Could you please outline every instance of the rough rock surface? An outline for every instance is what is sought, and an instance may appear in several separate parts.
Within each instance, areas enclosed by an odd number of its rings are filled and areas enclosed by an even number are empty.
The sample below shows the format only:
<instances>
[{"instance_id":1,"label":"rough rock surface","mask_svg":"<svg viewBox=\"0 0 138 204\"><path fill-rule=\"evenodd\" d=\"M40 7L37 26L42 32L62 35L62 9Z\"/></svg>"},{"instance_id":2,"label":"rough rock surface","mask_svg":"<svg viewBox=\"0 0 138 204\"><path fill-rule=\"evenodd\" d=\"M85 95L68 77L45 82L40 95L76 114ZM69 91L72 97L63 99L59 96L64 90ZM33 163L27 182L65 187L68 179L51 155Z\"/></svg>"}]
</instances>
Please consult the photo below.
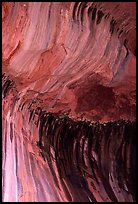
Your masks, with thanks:
<instances>
[{"instance_id":1,"label":"rough rock surface","mask_svg":"<svg viewBox=\"0 0 138 204\"><path fill-rule=\"evenodd\" d=\"M3 201L120 201L135 201L135 111L136 103L135 99L136 81L136 47L135 43L136 37L136 6L134 2L119 3L115 2L40 2L3 2L2 7L2 65L3 109L2 119L3 141Z\"/></svg>"}]
</instances>

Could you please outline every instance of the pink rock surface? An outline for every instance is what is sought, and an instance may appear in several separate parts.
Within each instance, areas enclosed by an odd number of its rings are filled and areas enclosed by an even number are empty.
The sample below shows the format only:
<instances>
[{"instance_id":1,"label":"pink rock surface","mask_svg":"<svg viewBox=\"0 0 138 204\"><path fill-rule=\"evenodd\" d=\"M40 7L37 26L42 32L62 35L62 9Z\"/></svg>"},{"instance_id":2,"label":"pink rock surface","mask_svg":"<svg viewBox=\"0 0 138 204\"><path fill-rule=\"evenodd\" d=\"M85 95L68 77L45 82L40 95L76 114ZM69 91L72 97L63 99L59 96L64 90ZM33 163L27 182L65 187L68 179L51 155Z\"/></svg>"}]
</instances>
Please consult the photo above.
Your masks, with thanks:
<instances>
[{"instance_id":1,"label":"pink rock surface","mask_svg":"<svg viewBox=\"0 0 138 204\"><path fill-rule=\"evenodd\" d=\"M18 202L23 201L92 201L135 201L133 178L132 180L133 186L128 181L132 175L132 161L135 133L129 134L126 137L122 127L131 130L136 117L135 113L136 105L135 97L136 85L136 6L135 2L44 2L2 2L2 56L3 88L3 120L3 201L14 201ZM109 131L111 135L117 134L116 131L120 132L120 137L115 135L117 141L111 136L111 144L106 148L106 134L103 133L103 139L101 142L100 135L94 136L95 146L87 153L88 148L90 141L88 131L80 125L81 135L74 139L75 143L68 142L71 146L72 150L67 148L65 152L63 146L59 143L59 161L56 159L57 151L52 140L49 135L58 135L57 131L56 120L59 121L59 128L63 117L67 117L67 120L73 125L67 128L63 134L79 134L74 132L79 125L79 121L90 121L92 124L98 122L98 131L104 131L104 124L112 123L111 127L113 131ZM60 162L65 159L63 155L70 151L74 162L71 170L74 174L69 173L65 176L62 170ZM85 149L84 154L85 165L77 164L76 153L81 154L81 150L77 147L78 144ZM38 115L38 106L41 110L54 115L51 123L49 116ZM52 155L56 154L54 161L48 158L47 151L51 152ZM123 166L120 167L120 172L114 169L119 169L118 163L120 162L118 154L122 159ZM100 148L101 157L95 148L97 142ZM116 128L118 120L131 121L130 123L124 122L119 123L118 128ZM77 165L81 167L81 177L76 169ZM47 140L43 139L43 134L47 134ZM88 136L83 145L84 135ZM91 169L95 169L95 177ZM47 120L47 130L44 125ZM42 148L37 142L42 142ZM54 133L50 133L51 129L52 126ZM114 152L117 156L114 159ZM122 179L120 183L118 182L121 177ZM93 167L90 166L92 161ZM60 130L64 130L62 126ZM87 188L83 188L86 184ZM69 132L71 128L72 133Z\"/></svg>"},{"instance_id":2,"label":"pink rock surface","mask_svg":"<svg viewBox=\"0 0 138 204\"><path fill-rule=\"evenodd\" d=\"M94 121L107 121L121 119L121 118L134 120L135 116L135 100L134 96L135 86L135 69L136 65L134 52L135 48L135 3L114 3L112 7L112 3L89 3L86 5L83 3L76 4L72 3L35 3L32 2L28 3L6 3L3 7L3 36L2 40L3 50L3 71L9 73L16 83L17 89L22 90L22 95L26 95L27 90L31 97L36 97L44 100L44 104L48 103L47 110L53 112L62 112L66 111L76 118L83 116L88 119ZM109 91L109 99L107 94L105 102L100 101L104 99L102 93ZM97 10L95 16L91 10L96 6ZM101 20L99 11L105 13ZM81 106L86 106L88 110L83 110ZM110 12L109 16L105 17L107 12ZM97 95L93 94L93 88ZM111 29L115 30L111 34ZM100 23L97 24L98 18ZM92 21L92 14L94 19ZM83 101L79 98L82 97Z\"/></svg>"}]
</instances>

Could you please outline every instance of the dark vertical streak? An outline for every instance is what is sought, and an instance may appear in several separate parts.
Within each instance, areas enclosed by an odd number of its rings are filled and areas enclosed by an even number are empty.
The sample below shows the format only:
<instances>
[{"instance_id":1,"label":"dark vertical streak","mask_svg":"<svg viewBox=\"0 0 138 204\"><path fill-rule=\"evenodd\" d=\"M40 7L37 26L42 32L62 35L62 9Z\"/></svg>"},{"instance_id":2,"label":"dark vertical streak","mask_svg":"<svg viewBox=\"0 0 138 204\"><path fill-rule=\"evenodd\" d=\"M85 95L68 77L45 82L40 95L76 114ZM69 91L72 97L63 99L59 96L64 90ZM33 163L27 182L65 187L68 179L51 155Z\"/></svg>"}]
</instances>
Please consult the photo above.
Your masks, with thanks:
<instances>
[{"instance_id":1,"label":"dark vertical streak","mask_svg":"<svg viewBox=\"0 0 138 204\"><path fill-rule=\"evenodd\" d=\"M103 16L104 16L103 12L100 10L98 10L97 16L98 14L97 23L98 24L100 24L101 21Z\"/></svg>"},{"instance_id":2,"label":"dark vertical streak","mask_svg":"<svg viewBox=\"0 0 138 204\"><path fill-rule=\"evenodd\" d=\"M95 20L96 14L97 9L95 7L92 12L92 20Z\"/></svg>"},{"instance_id":3,"label":"dark vertical streak","mask_svg":"<svg viewBox=\"0 0 138 204\"><path fill-rule=\"evenodd\" d=\"M74 4L73 13L73 20L76 20L76 12L79 2L77 2Z\"/></svg>"},{"instance_id":4,"label":"dark vertical streak","mask_svg":"<svg viewBox=\"0 0 138 204\"><path fill-rule=\"evenodd\" d=\"M11 122L10 125L10 139L12 143L13 137L13 126L12 128L13 124Z\"/></svg>"},{"instance_id":5,"label":"dark vertical streak","mask_svg":"<svg viewBox=\"0 0 138 204\"><path fill-rule=\"evenodd\" d=\"M135 188L134 180L135 176L132 176L134 167L127 166L127 160L132 157L127 155L133 154L127 152L129 146L129 151L131 150L130 146L132 142L131 138L132 132L130 131L132 127L133 122L127 123L121 120L122 121L109 122L105 125L97 123L93 124L88 123L84 121L75 122L68 118L63 116L59 117L53 113L48 113L41 111L39 118L40 122L39 129L39 145L42 151L43 158L47 161L55 182L55 183L59 189L59 186L53 166L53 161L58 169L58 174L62 184L62 189L65 193L69 200L71 198L70 193L65 186L67 185L71 192L74 192L70 189L81 189L81 196L87 200L88 195L92 201L97 201L93 194L90 190L87 183L88 178L91 182L92 188L96 190L100 182L101 182L110 200L117 202L118 200L109 182L109 174L111 170L110 167L112 161L113 163L116 178L111 178L112 182L117 179L119 187L126 192L124 187L124 183L126 184L129 190L133 196L135 201L134 187ZM110 157L113 158L113 153L115 160L111 161ZM133 181L128 183L127 179L128 178ZM125 144L123 154L122 151L123 145ZM51 150L54 151L54 156L52 156ZM133 160L131 163L132 164L136 163ZM64 184L63 180L66 181L66 185ZM78 200L75 196L74 201ZM113 140L115 136L116 140ZM94 153L96 154L96 159L95 157ZM39 113L36 111L37 115Z\"/></svg>"},{"instance_id":6,"label":"dark vertical streak","mask_svg":"<svg viewBox=\"0 0 138 204\"><path fill-rule=\"evenodd\" d=\"M116 22L113 18L110 23L110 33L113 34L116 23Z\"/></svg>"}]
</instances>

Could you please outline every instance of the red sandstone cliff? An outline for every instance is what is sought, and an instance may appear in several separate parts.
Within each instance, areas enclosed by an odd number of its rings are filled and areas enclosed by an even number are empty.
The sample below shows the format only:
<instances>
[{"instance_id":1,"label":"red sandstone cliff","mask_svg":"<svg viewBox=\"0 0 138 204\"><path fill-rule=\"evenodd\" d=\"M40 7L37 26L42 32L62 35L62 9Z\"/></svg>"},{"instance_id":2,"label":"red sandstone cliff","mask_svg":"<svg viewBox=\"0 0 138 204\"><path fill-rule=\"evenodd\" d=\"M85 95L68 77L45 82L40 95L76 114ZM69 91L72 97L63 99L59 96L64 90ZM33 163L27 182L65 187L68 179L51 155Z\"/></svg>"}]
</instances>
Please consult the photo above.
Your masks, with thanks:
<instances>
[{"instance_id":1,"label":"red sandstone cliff","mask_svg":"<svg viewBox=\"0 0 138 204\"><path fill-rule=\"evenodd\" d=\"M119 3L113 2L75 2L3 2L2 7L2 51L3 93L3 187L3 201L112 201L135 201L134 181L130 182L133 170L130 166L134 166L132 161L135 136L134 127L136 100L135 102L136 79L136 47L135 43L136 37L136 7L134 2ZM55 145L54 140L49 138L59 137L64 135L66 143L71 147L72 151L62 144ZM83 153L83 159L75 160L66 173L62 170L75 158L79 157ZM66 165L61 162L68 154L73 156L68 159ZM51 152L55 160L51 160L47 152ZM93 129L94 122L98 122L97 130ZM75 144L67 140L70 134ZM120 174L116 171L120 165ZM122 119L126 122L115 122ZM105 144L108 139L112 143ZM84 147L78 150L78 145ZM89 138L94 138L95 143ZM92 168L96 169L93 174ZM45 133L47 139L43 138ZM57 153L58 148L62 150ZM55 158L58 154L59 160ZM38 145L38 141L43 144ZM97 143L99 148L97 151ZM63 165L63 168L58 167Z\"/></svg>"}]
</instances>

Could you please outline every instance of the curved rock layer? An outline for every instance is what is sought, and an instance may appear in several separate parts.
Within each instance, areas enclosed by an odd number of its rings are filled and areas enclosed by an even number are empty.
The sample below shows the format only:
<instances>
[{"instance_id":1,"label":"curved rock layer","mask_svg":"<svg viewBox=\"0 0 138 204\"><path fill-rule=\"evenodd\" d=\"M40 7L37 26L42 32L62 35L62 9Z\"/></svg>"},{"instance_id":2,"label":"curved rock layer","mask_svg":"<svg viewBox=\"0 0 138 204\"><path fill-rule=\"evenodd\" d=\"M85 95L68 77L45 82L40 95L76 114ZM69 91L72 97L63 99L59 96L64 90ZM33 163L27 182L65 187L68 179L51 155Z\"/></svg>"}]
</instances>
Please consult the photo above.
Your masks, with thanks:
<instances>
[{"instance_id":1,"label":"curved rock layer","mask_svg":"<svg viewBox=\"0 0 138 204\"><path fill-rule=\"evenodd\" d=\"M2 167L3 175L3 201L66 201L98 201L108 201L135 201L135 135L135 111L136 103L135 99L136 81L136 56L135 34L136 28L136 11L134 2L119 3L115 2L45 2L4 2L2 6L2 58L3 62L2 91L2 101L3 113L2 117L3 143L2 155L3 163Z\"/></svg>"}]
</instances>

